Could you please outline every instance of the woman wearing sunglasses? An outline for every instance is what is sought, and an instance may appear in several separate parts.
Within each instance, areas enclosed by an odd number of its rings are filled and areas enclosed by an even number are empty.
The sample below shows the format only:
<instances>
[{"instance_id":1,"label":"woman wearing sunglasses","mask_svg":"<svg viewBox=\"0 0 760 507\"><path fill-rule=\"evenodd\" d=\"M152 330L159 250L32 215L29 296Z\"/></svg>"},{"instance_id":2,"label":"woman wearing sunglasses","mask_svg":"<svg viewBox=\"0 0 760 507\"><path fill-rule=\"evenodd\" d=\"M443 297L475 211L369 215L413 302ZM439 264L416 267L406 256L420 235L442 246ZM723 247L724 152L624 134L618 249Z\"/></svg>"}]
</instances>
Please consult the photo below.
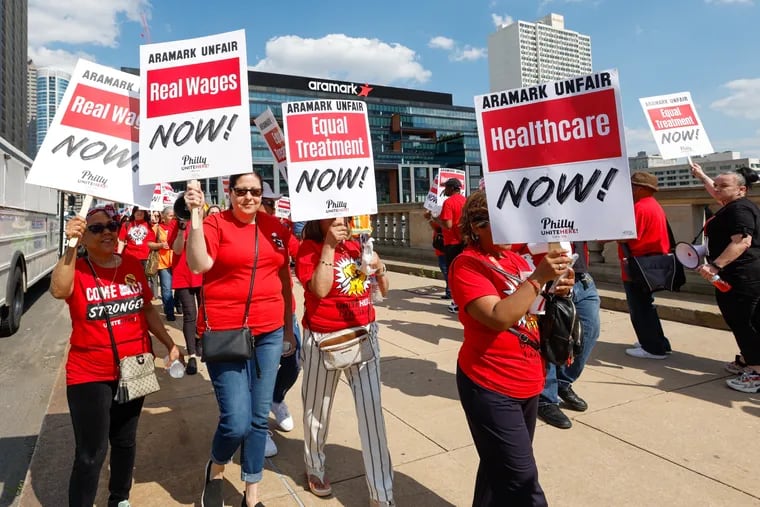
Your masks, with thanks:
<instances>
[{"instance_id":1,"label":"woman wearing sunglasses","mask_svg":"<svg viewBox=\"0 0 760 507\"><path fill-rule=\"evenodd\" d=\"M52 272L50 293L57 299L65 299L69 307L72 329L66 367L67 397L75 438L75 455L69 483L69 506L92 506L95 500L99 475L111 442L108 507L127 507L135 458L137 425L143 402L143 397L120 405L114 402L118 373L107 322L109 321L120 358L153 351L148 331L154 334L168 350L170 360L181 359L180 353L165 329L158 313L150 302L153 296L140 263L132 258L119 256L114 253L119 226L112 208L95 208L89 212L86 220L76 215L66 225L66 238L77 238L87 254L77 260L77 247L69 247Z\"/></svg>"},{"instance_id":2,"label":"woman wearing sunglasses","mask_svg":"<svg viewBox=\"0 0 760 507\"><path fill-rule=\"evenodd\" d=\"M451 263L449 280L453 299L458 306L459 319L464 329L464 341L457 360L457 384L461 402L480 460L472 506L547 506L547 501L540 485L532 447L539 397L544 387L545 367L541 353L525 341L530 339L537 347L540 340L536 316L528 312L545 283L566 274L557 284L556 293L567 295L575 282L567 252L554 250L547 254L532 272L524 259L504 245L494 244L485 193L477 190L466 201L459 225L466 247Z\"/></svg>"},{"instance_id":3,"label":"woman wearing sunglasses","mask_svg":"<svg viewBox=\"0 0 760 507\"><path fill-rule=\"evenodd\" d=\"M206 507L219 507L223 505L222 487L225 465L230 462L237 449L241 447L241 478L245 483L243 506L258 506L258 484L262 478L269 411L284 339L290 343L290 355L297 349L293 334L292 297L285 231L277 219L261 211L262 181L257 173L248 173L230 176L231 208L206 218L199 229L190 228L187 245L187 263L194 273L204 273L198 323L201 337L207 328L220 331L239 329L248 314L246 324L254 338L254 353L250 359L230 362L206 362L219 407L220 417L211 448L210 459L206 465L202 505ZM189 182L184 201L189 209L203 209L204 197L197 182ZM208 347L203 338L202 349Z\"/></svg>"}]
</instances>

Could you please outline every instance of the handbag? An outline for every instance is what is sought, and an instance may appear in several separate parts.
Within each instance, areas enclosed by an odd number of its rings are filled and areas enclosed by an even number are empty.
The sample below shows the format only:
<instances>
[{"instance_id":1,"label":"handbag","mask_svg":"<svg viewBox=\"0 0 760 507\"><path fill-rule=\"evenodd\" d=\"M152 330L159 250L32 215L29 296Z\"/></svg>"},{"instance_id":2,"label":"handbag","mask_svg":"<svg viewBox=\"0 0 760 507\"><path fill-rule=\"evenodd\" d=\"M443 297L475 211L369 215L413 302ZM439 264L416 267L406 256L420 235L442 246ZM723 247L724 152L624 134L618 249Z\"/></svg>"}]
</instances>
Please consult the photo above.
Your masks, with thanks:
<instances>
[{"instance_id":1,"label":"handbag","mask_svg":"<svg viewBox=\"0 0 760 507\"><path fill-rule=\"evenodd\" d=\"M444 241L442 232L436 232L433 238L432 244L433 248L437 250L442 251L444 250Z\"/></svg>"},{"instance_id":2,"label":"handbag","mask_svg":"<svg viewBox=\"0 0 760 507\"><path fill-rule=\"evenodd\" d=\"M103 310L109 334L114 359L118 369L118 377L116 393L114 399L117 403L122 404L161 390L155 372L154 357L152 353L148 352L131 356L126 356L120 359L110 319L107 310L101 303L105 296L99 282L99 278L92 265L90 259L86 258L87 263L94 276L95 283L102 298L97 302Z\"/></svg>"},{"instance_id":3,"label":"handbag","mask_svg":"<svg viewBox=\"0 0 760 507\"><path fill-rule=\"evenodd\" d=\"M624 254L623 267L627 272L632 282L642 289L651 293L663 290L678 292L686 281L684 269L673 253L676 245L670 225L666 221L670 246L668 253L660 254L651 254L639 256L633 256L627 243L620 243Z\"/></svg>"},{"instance_id":4,"label":"handbag","mask_svg":"<svg viewBox=\"0 0 760 507\"><path fill-rule=\"evenodd\" d=\"M541 337L540 348L543 357L549 362L559 366L572 364L575 357L581 353L583 342L583 335L581 323L574 303L571 297L563 296L545 291L541 294L545 300L544 313L538 317L539 332Z\"/></svg>"},{"instance_id":5,"label":"handbag","mask_svg":"<svg viewBox=\"0 0 760 507\"><path fill-rule=\"evenodd\" d=\"M253 356L254 344L254 339L247 324L249 311L258 259L259 246L258 227L256 227L254 233L255 239L254 258L243 320L240 328L229 330L212 330L208 320L205 304L203 306L204 317L206 329L202 336L202 361L207 362L231 362L248 360ZM203 287L201 293L201 299L205 302Z\"/></svg>"},{"instance_id":6,"label":"handbag","mask_svg":"<svg viewBox=\"0 0 760 507\"><path fill-rule=\"evenodd\" d=\"M151 250L146 262L145 269L145 275L149 278L155 276L158 270L159 262L159 254L158 250Z\"/></svg>"},{"instance_id":7,"label":"handbag","mask_svg":"<svg viewBox=\"0 0 760 507\"><path fill-rule=\"evenodd\" d=\"M375 358L375 352L371 342L369 326L357 326L326 334L319 339L317 343L323 363L327 370L342 370L351 366L367 362Z\"/></svg>"}]
</instances>

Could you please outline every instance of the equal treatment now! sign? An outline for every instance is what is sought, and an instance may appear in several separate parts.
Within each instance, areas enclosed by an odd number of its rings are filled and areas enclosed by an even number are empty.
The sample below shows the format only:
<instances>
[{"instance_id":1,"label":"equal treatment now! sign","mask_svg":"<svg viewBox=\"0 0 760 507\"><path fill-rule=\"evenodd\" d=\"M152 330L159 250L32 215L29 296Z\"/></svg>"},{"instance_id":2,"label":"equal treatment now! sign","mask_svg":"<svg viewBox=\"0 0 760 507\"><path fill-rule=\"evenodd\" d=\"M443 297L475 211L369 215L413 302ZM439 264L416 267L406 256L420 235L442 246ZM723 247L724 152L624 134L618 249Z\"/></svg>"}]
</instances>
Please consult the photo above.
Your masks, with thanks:
<instances>
[{"instance_id":1,"label":"equal treatment now! sign","mask_svg":"<svg viewBox=\"0 0 760 507\"><path fill-rule=\"evenodd\" d=\"M474 98L493 239L498 244L635 238L636 232L628 164L623 133L622 111L617 71L612 70L518 89L488 93Z\"/></svg>"},{"instance_id":2,"label":"equal treatment now! sign","mask_svg":"<svg viewBox=\"0 0 760 507\"><path fill-rule=\"evenodd\" d=\"M296 221L370 214L377 214L377 202L373 158L366 104L362 101L342 100L314 100L312 101L283 103L282 107L287 150L288 184L290 190L291 220Z\"/></svg>"},{"instance_id":3,"label":"equal treatment now! sign","mask_svg":"<svg viewBox=\"0 0 760 507\"><path fill-rule=\"evenodd\" d=\"M673 94L641 98L639 100L661 155L665 159L672 159L710 154L714 152L713 148L705 130L701 123L689 92L682 92Z\"/></svg>"},{"instance_id":4,"label":"equal treatment now! sign","mask_svg":"<svg viewBox=\"0 0 760 507\"><path fill-rule=\"evenodd\" d=\"M140 46L142 92L140 101L143 114L140 132L141 184L187 180L250 172L252 167L245 34L242 30L212 36Z\"/></svg>"}]
</instances>

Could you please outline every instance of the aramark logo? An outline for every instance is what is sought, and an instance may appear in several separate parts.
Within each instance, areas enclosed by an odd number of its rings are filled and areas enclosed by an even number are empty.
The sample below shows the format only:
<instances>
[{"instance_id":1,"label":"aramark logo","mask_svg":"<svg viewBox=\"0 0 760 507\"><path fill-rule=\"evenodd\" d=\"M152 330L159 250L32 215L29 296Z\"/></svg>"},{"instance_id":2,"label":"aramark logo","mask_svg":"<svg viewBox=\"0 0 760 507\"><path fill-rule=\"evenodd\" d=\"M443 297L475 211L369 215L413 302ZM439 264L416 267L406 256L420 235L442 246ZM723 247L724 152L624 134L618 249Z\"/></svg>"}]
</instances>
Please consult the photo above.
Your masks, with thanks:
<instances>
[{"instance_id":1,"label":"aramark logo","mask_svg":"<svg viewBox=\"0 0 760 507\"><path fill-rule=\"evenodd\" d=\"M308 82L308 86L309 90L353 95L367 97L372 91L374 89L367 84L361 85L357 85L353 83L345 83L321 81L312 80Z\"/></svg>"},{"instance_id":2,"label":"aramark logo","mask_svg":"<svg viewBox=\"0 0 760 507\"><path fill-rule=\"evenodd\" d=\"M94 188L105 188L108 183L108 179L101 175L95 174L88 170L83 170L77 182L81 184L87 185Z\"/></svg>"},{"instance_id":3,"label":"aramark logo","mask_svg":"<svg viewBox=\"0 0 760 507\"><path fill-rule=\"evenodd\" d=\"M326 208L325 213L334 213L341 212L347 210L347 203L344 201L334 201L331 199L326 200Z\"/></svg>"},{"instance_id":4,"label":"aramark logo","mask_svg":"<svg viewBox=\"0 0 760 507\"><path fill-rule=\"evenodd\" d=\"M578 233L573 220L563 219L559 219L555 220L549 217L543 217L540 222L542 229L541 234L548 236L555 236L571 234L576 234Z\"/></svg>"},{"instance_id":5,"label":"aramark logo","mask_svg":"<svg viewBox=\"0 0 760 507\"><path fill-rule=\"evenodd\" d=\"M197 156L185 155L181 157L181 165L180 170L183 171L194 170L209 168L206 157L202 156Z\"/></svg>"}]
</instances>

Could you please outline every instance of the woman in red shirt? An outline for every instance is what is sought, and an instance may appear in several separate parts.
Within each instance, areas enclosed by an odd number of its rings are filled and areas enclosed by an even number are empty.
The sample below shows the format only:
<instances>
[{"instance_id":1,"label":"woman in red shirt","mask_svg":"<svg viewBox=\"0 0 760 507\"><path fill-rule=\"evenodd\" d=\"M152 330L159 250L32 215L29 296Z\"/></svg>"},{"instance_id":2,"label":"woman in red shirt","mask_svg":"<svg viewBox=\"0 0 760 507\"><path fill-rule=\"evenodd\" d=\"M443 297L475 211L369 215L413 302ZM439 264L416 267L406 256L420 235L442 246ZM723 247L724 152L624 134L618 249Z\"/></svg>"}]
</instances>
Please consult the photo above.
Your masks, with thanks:
<instances>
[{"instance_id":1,"label":"woman in red shirt","mask_svg":"<svg viewBox=\"0 0 760 507\"><path fill-rule=\"evenodd\" d=\"M539 483L532 447L539 398L544 386L545 364L537 348L540 339L536 315L527 313L545 283L569 272L557 285L557 294L568 294L574 283L574 275L568 267L571 260L564 251L553 251L546 255L533 272L525 260L506 245L497 245L493 242L485 193L477 190L466 201L460 223L462 235L467 247L451 264L449 277L453 299L458 306L459 319L464 328L464 341L458 356L457 382L460 398L480 460L472 506L546 506L547 502Z\"/></svg>"},{"instance_id":2,"label":"woman in red shirt","mask_svg":"<svg viewBox=\"0 0 760 507\"><path fill-rule=\"evenodd\" d=\"M149 329L167 348L171 362L181 357L179 351L163 326L160 316L151 303L152 295L141 265L134 258L117 256L114 252L119 225L111 208L96 208L89 211L86 221L76 215L66 225L66 238L79 238L87 253L83 258L76 259L77 247L69 247L53 270L50 291L54 298L66 300L69 307L72 329L66 367L67 397L76 444L74 461L69 484L69 506L94 505L100 471L108 449L109 439L111 444L108 506L115 506L129 499L135 457L137 424L143 403L143 397L120 405L115 402L118 369L112 350L111 339L106 320L110 322L119 357L152 352Z\"/></svg>"},{"instance_id":3,"label":"woman in red shirt","mask_svg":"<svg viewBox=\"0 0 760 507\"><path fill-rule=\"evenodd\" d=\"M307 482L310 489L317 496L331 495L331 486L325 475L325 461L324 450L329 424L330 409L342 370L327 369L320 354L318 343L330 333L361 326L367 329L375 358L349 367L344 370L354 397L367 481L370 494L370 506L393 506L392 478L393 474L387 443L385 424L381 406L378 331L371 295L370 277L360 270L362 249L359 241L352 239L346 217L311 221L305 225L296 263L296 274L304 289L303 346L302 354L303 372L302 394L304 410L304 446ZM375 271L380 292L385 295L389 287L384 266L375 252L369 266Z\"/></svg>"},{"instance_id":4,"label":"woman in red shirt","mask_svg":"<svg viewBox=\"0 0 760 507\"><path fill-rule=\"evenodd\" d=\"M296 349L292 326L292 296L287 248L284 242L286 234L278 219L261 211L262 179L257 173L231 175L229 191L232 208L208 217L198 229L190 227L187 245L187 262L193 272L204 274L198 323L199 333L202 337L206 328L222 331L240 329L247 311L248 318L245 323L254 339L255 347L251 359L229 362L207 361L208 372L212 382L220 411L219 422L213 439L202 499L203 507L221 507L223 503L222 488L225 465L230 462L237 449L241 447L241 479L245 482L244 505L255 506L258 501L258 483L262 480L268 422L277 371L285 339L291 344L291 355ZM184 198L188 208L200 210L205 205L199 182L189 182ZM246 309L249 292L252 297Z\"/></svg>"}]
</instances>

